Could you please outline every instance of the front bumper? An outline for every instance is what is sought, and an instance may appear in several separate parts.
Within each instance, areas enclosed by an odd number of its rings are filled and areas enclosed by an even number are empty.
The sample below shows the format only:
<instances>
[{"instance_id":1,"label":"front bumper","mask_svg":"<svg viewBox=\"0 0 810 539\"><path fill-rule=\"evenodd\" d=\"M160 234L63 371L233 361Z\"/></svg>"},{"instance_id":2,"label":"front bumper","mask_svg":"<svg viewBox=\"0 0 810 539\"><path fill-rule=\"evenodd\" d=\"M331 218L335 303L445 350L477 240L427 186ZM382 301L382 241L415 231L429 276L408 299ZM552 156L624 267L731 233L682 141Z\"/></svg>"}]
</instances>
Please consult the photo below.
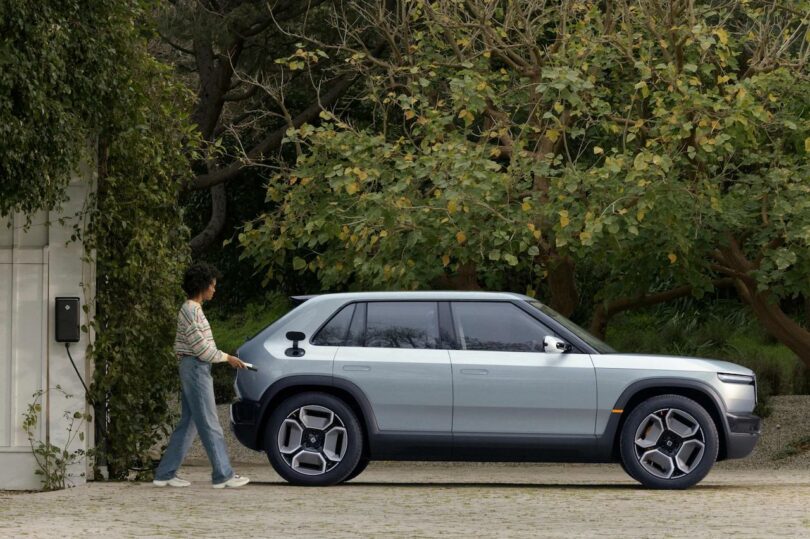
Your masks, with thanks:
<instances>
[{"instance_id":1,"label":"front bumper","mask_svg":"<svg viewBox=\"0 0 810 539\"><path fill-rule=\"evenodd\" d=\"M239 442L246 447L253 450L259 450L259 437L257 431L260 414L260 403L248 400L237 400L231 404L230 411L230 423L232 431Z\"/></svg>"},{"instance_id":2,"label":"front bumper","mask_svg":"<svg viewBox=\"0 0 810 539\"><path fill-rule=\"evenodd\" d=\"M761 430L761 420L758 416L751 414L726 414L726 421L728 426L728 430L726 444L726 458L731 459L742 458L750 454L755 446L759 438Z\"/></svg>"}]
</instances>

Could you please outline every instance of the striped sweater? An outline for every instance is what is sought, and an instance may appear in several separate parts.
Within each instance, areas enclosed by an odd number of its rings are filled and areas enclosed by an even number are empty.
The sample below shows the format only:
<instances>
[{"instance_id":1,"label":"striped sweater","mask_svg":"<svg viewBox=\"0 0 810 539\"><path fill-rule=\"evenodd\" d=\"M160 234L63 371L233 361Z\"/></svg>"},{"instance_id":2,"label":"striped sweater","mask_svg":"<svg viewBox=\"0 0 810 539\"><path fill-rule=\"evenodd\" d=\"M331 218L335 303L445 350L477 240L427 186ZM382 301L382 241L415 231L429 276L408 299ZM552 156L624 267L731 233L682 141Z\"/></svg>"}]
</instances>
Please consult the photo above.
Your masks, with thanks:
<instances>
[{"instance_id":1,"label":"striped sweater","mask_svg":"<svg viewBox=\"0 0 810 539\"><path fill-rule=\"evenodd\" d=\"M182 356L194 356L205 362L216 363L227 361L227 354L217 349L211 330L210 325L205 316L200 304L192 300L187 300L182 306L178 315L177 329L174 346L174 350L178 358Z\"/></svg>"}]
</instances>

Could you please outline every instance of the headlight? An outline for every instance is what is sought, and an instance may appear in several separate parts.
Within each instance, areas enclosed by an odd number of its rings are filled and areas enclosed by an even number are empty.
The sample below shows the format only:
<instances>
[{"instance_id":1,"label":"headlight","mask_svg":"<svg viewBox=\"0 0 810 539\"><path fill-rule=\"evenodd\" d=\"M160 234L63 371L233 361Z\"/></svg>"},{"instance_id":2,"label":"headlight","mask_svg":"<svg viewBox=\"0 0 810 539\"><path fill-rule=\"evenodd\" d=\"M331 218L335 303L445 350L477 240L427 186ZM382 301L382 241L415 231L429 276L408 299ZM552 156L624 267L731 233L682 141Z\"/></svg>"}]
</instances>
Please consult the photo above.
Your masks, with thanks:
<instances>
[{"instance_id":1,"label":"headlight","mask_svg":"<svg viewBox=\"0 0 810 539\"><path fill-rule=\"evenodd\" d=\"M726 373L718 373L718 377L722 382L738 384L750 385L754 385L754 376L750 375L746 375Z\"/></svg>"}]
</instances>

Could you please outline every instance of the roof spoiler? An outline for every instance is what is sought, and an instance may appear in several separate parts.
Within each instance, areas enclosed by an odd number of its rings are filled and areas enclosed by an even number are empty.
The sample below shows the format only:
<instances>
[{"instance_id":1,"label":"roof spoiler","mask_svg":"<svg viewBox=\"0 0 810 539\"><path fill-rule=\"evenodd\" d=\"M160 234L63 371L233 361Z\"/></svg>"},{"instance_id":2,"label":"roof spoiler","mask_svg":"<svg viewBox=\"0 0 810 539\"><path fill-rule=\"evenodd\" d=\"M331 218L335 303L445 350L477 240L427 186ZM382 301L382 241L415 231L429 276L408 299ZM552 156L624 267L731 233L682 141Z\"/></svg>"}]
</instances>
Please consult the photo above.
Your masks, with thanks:
<instances>
[{"instance_id":1,"label":"roof spoiler","mask_svg":"<svg viewBox=\"0 0 810 539\"><path fill-rule=\"evenodd\" d=\"M308 300L318 296L320 294L313 294L311 295L305 295L289 296L289 298L293 303L293 304L297 306L307 301Z\"/></svg>"}]
</instances>

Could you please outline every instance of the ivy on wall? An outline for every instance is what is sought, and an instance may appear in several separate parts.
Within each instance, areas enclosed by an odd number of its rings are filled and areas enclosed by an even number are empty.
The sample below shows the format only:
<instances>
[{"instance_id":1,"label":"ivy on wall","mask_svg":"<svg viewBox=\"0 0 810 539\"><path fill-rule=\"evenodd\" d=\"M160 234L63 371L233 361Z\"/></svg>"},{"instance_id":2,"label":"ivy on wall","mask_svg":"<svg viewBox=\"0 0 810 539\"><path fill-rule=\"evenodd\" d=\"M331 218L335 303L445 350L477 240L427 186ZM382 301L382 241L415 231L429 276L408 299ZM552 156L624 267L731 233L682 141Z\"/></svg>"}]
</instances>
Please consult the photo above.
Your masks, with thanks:
<instances>
[{"instance_id":1,"label":"ivy on wall","mask_svg":"<svg viewBox=\"0 0 810 539\"><path fill-rule=\"evenodd\" d=\"M99 448L113 478L125 477L132 464L145 461L148 450L163 434L171 413L168 401L177 388L176 365L172 351L177 306L182 297L179 281L188 259L188 234L177 202L179 190L191 174L188 159L196 135L184 112L191 96L172 77L168 68L158 63L147 50L153 3L139 0L103 1L45 0L33 3L20 0L0 0L0 216L19 211L29 215L37 210L59 208L72 174L83 159L98 164L97 185L76 228L76 238L84 242L85 258L95 257L97 268L95 319L84 329L96 335L87 352L96 365L90 399L105 403L107 444Z\"/></svg>"}]
</instances>

